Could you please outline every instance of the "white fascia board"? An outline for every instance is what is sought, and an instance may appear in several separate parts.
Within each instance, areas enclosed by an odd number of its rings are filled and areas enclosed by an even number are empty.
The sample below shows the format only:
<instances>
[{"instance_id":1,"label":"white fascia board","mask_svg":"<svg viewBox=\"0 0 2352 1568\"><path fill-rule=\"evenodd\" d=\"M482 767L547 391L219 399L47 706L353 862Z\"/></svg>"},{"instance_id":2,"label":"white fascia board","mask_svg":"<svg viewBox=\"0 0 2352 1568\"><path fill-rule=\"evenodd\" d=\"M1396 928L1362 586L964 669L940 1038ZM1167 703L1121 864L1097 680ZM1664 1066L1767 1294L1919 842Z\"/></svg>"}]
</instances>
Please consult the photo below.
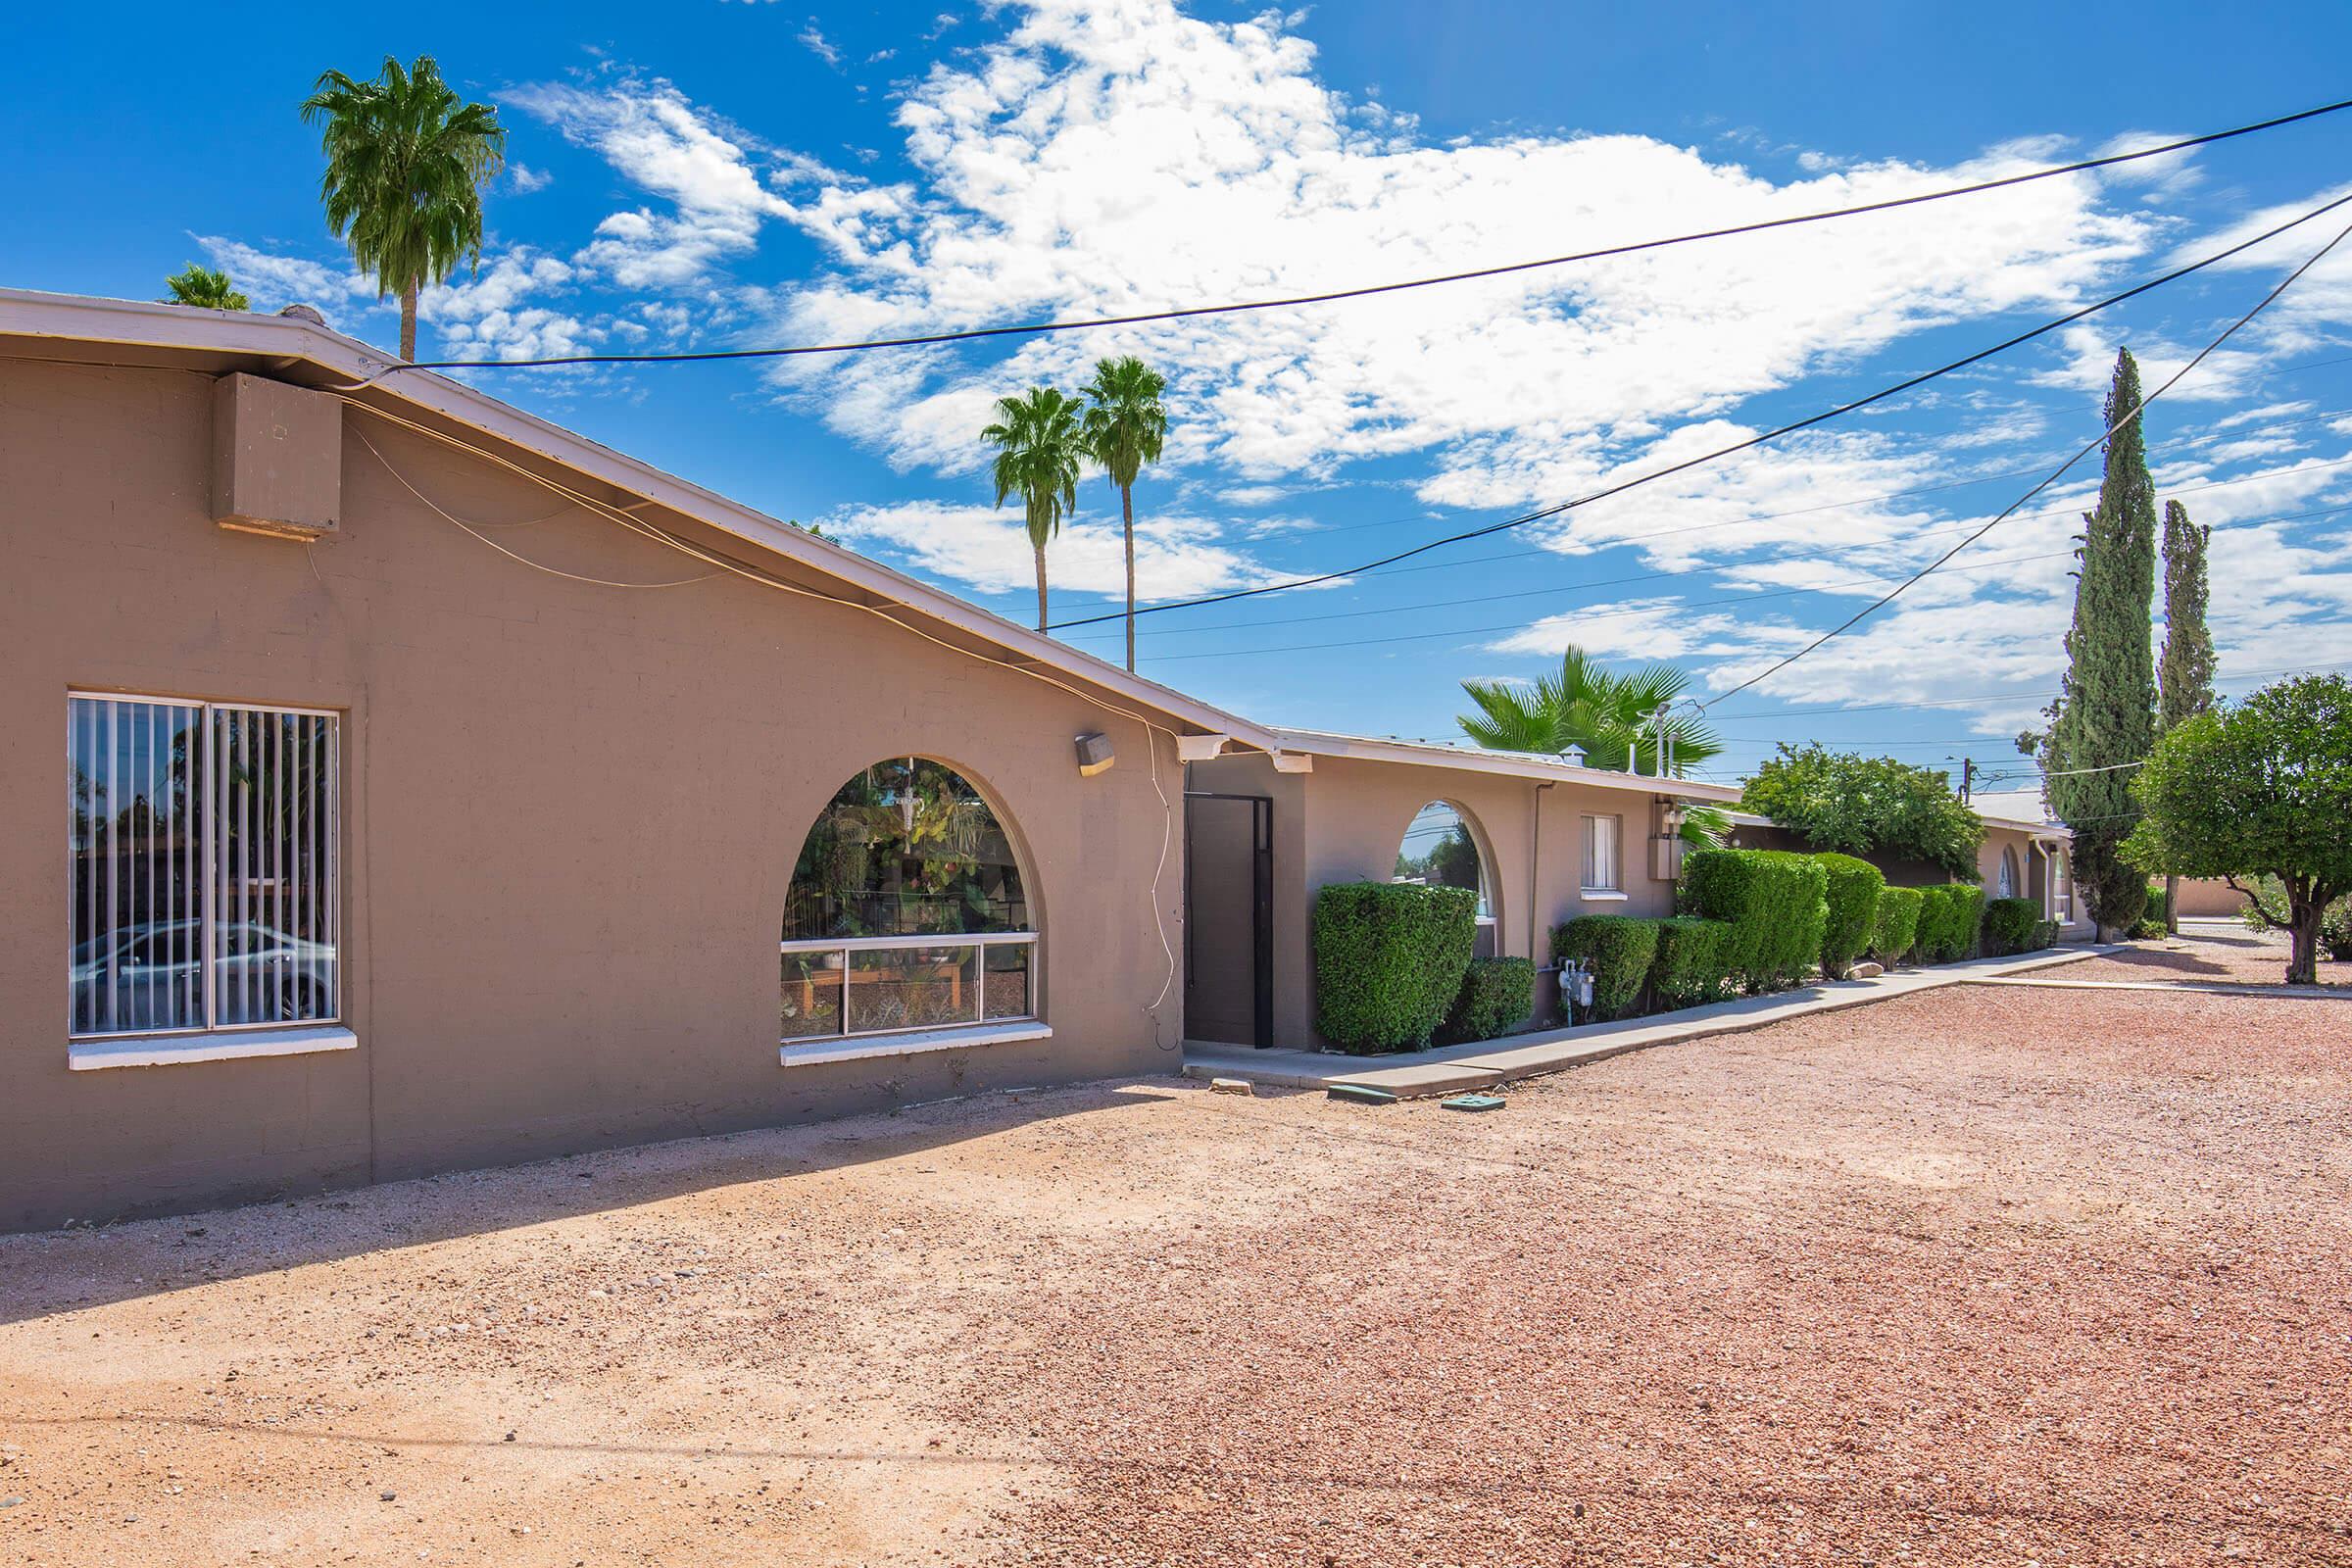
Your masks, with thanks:
<instances>
[{"instance_id":1,"label":"white fascia board","mask_svg":"<svg viewBox=\"0 0 2352 1568\"><path fill-rule=\"evenodd\" d=\"M1017 662L1044 666L1179 721L1259 750L1277 749L1269 731L1173 689L1143 678L852 552L822 540L432 371L400 370L362 388L333 387L364 403L407 404L751 542L773 554L1002 648ZM353 339L296 318L0 288L0 337L257 357L284 362L304 361L349 383L381 375L400 362Z\"/></svg>"},{"instance_id":2,"label":"white fascia board","mask_svg":"<svg viewBox=\"0 0 2352 1568\"><path fill-rule=\"evenodd\" d=\"M1743 796L1740 786L1624 773L1565 763L1550 758L1528 754L1391 741L1294 729L1274 730L1275 742L1284 750L1315 756L1457 769L1716 803L1738 802Z\"/></svg>"}]
</instances>

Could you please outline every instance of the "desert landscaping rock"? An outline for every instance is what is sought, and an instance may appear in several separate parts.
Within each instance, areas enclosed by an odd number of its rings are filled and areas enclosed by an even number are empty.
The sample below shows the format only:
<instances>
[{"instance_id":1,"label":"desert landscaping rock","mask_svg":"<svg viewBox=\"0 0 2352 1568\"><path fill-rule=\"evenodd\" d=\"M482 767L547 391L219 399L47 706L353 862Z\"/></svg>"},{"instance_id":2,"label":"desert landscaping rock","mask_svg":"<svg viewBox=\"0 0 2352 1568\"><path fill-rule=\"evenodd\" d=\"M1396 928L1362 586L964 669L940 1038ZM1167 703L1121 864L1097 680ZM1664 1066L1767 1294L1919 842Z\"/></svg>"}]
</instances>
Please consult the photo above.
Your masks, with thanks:
<instances>
[{"instance_id":1,"label":"desert landscaping rock","mask_svg":"<svg viewBox=\"0 0 2352 1568\"><path fill-rule=\"evenodd\" d=\"M457 1563L1284 1565L2352 1563L2352 1053L2308 1028L2311 1005L2247 997L1962 987L1611 1060L1517 1088L1507 1116L1455 1116L1425 1101L1367 1114L1308 1093L1229 1099L1172 1079L995 1097L880 1118L638 1150L565 1162L374 1189L177 1220L0 1240L0 1446L20 1506L0 1526L6 1559L42 1564Z\"/></svg>"}]
</instances>

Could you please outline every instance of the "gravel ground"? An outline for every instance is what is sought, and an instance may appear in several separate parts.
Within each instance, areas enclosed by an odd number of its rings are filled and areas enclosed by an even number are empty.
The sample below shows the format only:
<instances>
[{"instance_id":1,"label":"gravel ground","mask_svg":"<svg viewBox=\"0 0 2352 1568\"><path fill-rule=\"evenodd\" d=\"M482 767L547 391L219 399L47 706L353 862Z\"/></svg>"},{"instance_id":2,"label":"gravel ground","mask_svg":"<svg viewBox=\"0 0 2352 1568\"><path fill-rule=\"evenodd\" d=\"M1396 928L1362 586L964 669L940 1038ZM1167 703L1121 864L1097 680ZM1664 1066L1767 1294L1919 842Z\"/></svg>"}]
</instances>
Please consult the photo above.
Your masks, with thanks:
<instances>
[{"instance_id":1,"label":"gravel ground","mask_svg":"<svg viewBox=\"0 0 2352 1568\"><path fill-rule=\"evenodd\" d=\"M2130 952L2082 960L2051 972L2053 978L2116 981L2193 982L2215 984L2283 984L2290 951L2284 932L2253 932L2237 922L2186 922L2180 938L2135 944ZM2352 964L2333 962L2322 954L2318 967L2319 983L2352 986Z\"/></svg>"},{"instance_id":2,"label":"gravel ground","mask_svg":"<svg viewBox=\"0 0 2352 1568\"><path fill-rule=\"evenodd\" d=\"M2352 1060L2307 1002L2156 993L1957 988L1612 1061L1515 1089L1499 1114L1217 1096L1165 1081L998 1098L828 1127L685 1144L192 1218L0 1242L0 1557L34 1563L2352 1563Z\"/></svg>"}]
</instances>

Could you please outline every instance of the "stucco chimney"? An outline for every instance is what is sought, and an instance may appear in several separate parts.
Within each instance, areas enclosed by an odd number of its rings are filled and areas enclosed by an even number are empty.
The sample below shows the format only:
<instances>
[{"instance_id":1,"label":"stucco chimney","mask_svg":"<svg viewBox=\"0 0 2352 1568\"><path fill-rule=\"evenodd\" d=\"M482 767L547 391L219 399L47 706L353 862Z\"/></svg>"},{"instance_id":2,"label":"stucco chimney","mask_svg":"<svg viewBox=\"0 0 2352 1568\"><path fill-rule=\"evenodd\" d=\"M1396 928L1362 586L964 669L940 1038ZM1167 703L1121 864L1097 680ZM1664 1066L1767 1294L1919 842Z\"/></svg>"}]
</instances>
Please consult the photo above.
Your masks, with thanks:
<instances>
[{"instance_id":1,"label":"stucco chimney","mask_svg":"<svg viewBox=\"0 0 2352 1568\"><path fill-rule=\"evenodd\" d=\"M220 376L214 386L213 515L222 528L279 537L313 540L337 529L341 503L342 405L338 398L251 374L235 372Z\"/></svg>"}]
</instances>

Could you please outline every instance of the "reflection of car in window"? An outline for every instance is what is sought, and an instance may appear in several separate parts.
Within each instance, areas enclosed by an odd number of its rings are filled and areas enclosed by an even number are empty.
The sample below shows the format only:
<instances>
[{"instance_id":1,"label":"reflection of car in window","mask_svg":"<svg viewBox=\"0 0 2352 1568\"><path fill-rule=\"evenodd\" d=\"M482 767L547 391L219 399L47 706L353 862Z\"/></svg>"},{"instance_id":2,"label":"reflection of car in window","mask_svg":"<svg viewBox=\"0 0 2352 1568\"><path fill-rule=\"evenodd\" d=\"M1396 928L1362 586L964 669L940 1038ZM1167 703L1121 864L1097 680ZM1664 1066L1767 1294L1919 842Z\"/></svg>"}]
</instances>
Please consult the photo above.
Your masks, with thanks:
<instances>
[{"instance_id":1,"label":"reflection of car in window","mask_svg":"<svg viewBox=\"0 0 2352 1568\"><path fill-rule=\"evenodd\" d=\"M198 921L172 921L125 927L76 945L73 953L74 1015L116 1030L179 1029L201 1026L204 961ZM248 921L220 927L220 951L214 965L216 985L230 1004L223 1011L250 1021L287 1022L318 1018L333 997L335 949Z\"/></svg>"}]
</instances>

